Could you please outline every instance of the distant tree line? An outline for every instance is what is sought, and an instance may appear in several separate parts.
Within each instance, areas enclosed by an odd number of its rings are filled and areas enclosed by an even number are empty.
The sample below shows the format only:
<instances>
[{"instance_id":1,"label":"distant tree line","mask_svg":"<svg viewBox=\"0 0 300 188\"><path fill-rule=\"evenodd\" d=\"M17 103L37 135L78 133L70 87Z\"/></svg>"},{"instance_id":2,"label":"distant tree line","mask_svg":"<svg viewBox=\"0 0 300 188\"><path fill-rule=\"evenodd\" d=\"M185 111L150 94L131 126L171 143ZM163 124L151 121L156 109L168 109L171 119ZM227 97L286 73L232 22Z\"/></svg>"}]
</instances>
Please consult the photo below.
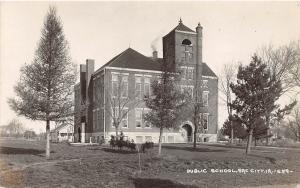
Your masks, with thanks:
<instances>
[{"instance_id":1,"label":"distant tree line","mask_svg":"<svg viewBox=\"0 0 300 188\"><path fill-rule=\"evenodd\" d=\"M8 137L23 138L23 137L27 139L32 139L37 137L37 134L32 130L26 130L25 128L19 120L15 119L12 119L8 124L8 125L1 126L0 132L0 136L3 137Z\"/></svg>"}]
</instances>

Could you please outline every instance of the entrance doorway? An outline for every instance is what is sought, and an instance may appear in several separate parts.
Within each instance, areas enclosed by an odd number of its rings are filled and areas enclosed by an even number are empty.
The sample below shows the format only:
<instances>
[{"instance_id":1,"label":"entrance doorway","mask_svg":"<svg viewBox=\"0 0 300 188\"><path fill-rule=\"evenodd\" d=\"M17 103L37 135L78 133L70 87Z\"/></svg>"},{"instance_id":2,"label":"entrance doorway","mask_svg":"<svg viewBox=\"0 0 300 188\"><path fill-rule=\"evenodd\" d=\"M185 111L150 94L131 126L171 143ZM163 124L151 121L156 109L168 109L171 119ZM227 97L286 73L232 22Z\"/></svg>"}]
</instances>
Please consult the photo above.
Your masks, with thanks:
<instances>
[{"instance_id":1,"label":"entrance doorway","mask_svg":"<svg viewBox=\"0 0 300 188\"><path fill-rule=\"evenodd\" d=\"M185 141L188 142L192 142L192 129L191 125L187 124L186 124L182 126L183 130L186 132L185 137Z\"/></svg>"}]
</instances>

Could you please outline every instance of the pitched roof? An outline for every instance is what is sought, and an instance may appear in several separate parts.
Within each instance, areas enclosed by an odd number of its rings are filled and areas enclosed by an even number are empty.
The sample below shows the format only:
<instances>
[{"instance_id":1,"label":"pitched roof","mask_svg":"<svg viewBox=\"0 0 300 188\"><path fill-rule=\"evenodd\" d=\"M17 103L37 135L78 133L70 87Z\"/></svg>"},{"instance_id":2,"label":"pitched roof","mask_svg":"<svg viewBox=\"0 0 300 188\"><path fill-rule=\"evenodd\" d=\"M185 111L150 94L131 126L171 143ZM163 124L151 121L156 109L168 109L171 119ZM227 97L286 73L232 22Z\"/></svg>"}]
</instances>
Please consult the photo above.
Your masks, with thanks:
<instances>
[{"instance_id":1,"label":"pitched roof","mask_svg":"<svg viewBox=\"0 0 300 188\"><path fill-rule=\"evenodd\" d=\"M182 21L179 21L179 23L173 30L181 31L194 32L196 31L194 31L183 24Z\"/></svg>"},{"instance_id":2,"label":"pitched roof","mask_svg":"<svg viewBox=\"0 0 300 188\"><path fill-rule=\"evenodd\" d=\"M69 124L62 124L60 125L54 129L49 132L55 132L67 126Z\"/></svg>"},{"instance_id":3,"label":"pitched roof","mask_svg":"<svg viewBox=\"0 0 300 188\"><path fill-rule=\"evenodd\" d=\"M217 77L217 76L210 68L206 63L202 63L202 75L204 76L208 76Z\"/></svg>"},{"instance_id":4,"label":"pitched roof","mask_svg":"<svg viewBox=\"0 0 300 188\"><path fill-rule=\"evenodd\" d=\"M129 48L124 51L113 58L94 73L95 74L103 68L106 67L115 67L122 68L137 69L155 71L161 71L161 63L163 63L163 58L160 58L154 59L151 57L147 57L136 51L131 48ZM203 63L203 70L202 72L203 76L209 76L216 77L215 73L210 69L206 63Z\"/></svg>"}]
</instances>

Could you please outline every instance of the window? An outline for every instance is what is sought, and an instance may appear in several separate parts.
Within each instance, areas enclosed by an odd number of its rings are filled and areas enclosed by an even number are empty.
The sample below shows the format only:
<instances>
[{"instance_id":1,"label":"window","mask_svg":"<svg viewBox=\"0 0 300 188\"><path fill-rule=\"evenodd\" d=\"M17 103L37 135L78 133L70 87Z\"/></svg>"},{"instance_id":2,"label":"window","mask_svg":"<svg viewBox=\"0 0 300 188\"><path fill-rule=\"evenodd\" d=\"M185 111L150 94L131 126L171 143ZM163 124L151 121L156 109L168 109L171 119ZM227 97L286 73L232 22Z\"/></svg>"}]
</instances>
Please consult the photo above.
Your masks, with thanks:
<instances>
[{"instance_id":1,"label":"window","mask_svg":"<svg viewBox=\"0 0 300 188\"><path fill-rule=\"evenodd\" d=\"M208 88L208 80L202 80L202 87L204 88Z\"/></svg>"},{"instance_id":2,"label":"window","mask_svg":"<svg viewBox=\"0 0 300 188\"><path fill-rule=\"evenodd\" d=\"M206 130L208 129L209 121L209 114L207 113L200 113L199 116L200 119L198 120L202 123L199 123L199 128L197 130L198 133L202 133L202 130Z\"/></svg>"},{"instance_id":3,"label":"window","mask_svg":"<svg viewBox=\"0 0 300 188\"><path fill-rule=\"evenodd\" d=\"M152 142L152 137L150 136L145 136L145 141L148 142Z\"/></svg>"},{"instance_id":4,"label":"window","mask_svg":"<svg viewBox=\"0 0 300 188\"><path fill-rule=\"evenodd\" d=\"M208 106L208 91L204 91L202 96L203 104L204 106Z\"/></svg>"},{"instance_id":5,"label":"window","mask_svg":"<svg viewBox=\"0 0 300 188\"><path fill-rule=\"evenodd\" d=\"M117 121L119 116L119 112L118 108L114 108L113 110L112 108L112 115L111 113L112 119L112 127L115 127L114 122L115 119Z\"/></svg>"},{"instance_id":6,"label":"window","mask_svg":"<svg viewBox=\"0 0 300 188\"><path fill-rule=\"evenodd\" d=\"M187 39L184 39L182 42L183 45L191 45L191 41Z\"/></svg>"},{"instance_id":7,"label":"window","mask_svg":"<svg viewBox=\"0 0 300 188\"><path fill-rule=\"evenodd\" d=\"M96 100L96 83L95 85L96 80L93 80L93 89L92 87L93 91L93 102L97 101Z\"/></svg>"},{"instance_id":8,"label":"window","mask_svg":"<svg viewBox=\"0 0 300 188\"><path fill-rule=\"evenodd\" d=\"M67 133L60 133L60 136L65 137L63 136L67 136Z\"/></svg>"},{"instance_id":9,"label":"window","mask_svg":"<svg viewBox=\"0 0 300 188\"><path fill-rule=\"evenodd\" d=\"M150 78L149 77L145 77L144 80L144 95L146 96L150 96Z\"/></svg>"},{"instance_id":10,"label":"window","mask_svg":"<svg viewBox=\"0 0 300 188\"><path fill-rule=\"evenodd\" d=\"M182 93L185 92L190 96L193 97L193 90L194 86L190 85L186 86L188 85L182 85L181 87L181 91Z\"/></svg>"},{"instance_id":11,"label":"window","mask_svg":"<svg viewBox=\"0 0 300 188\"><path fill-rule=\"evenodd\" d=\"M144 108L143 112L143 116L142 116L145 129L146 128L151 128L151 123L147 121L144 120L144 115L148 113L150 110L151 109L145 108Z\"/></svg>"},{"instance_id":12,"label":"window","mask_svg":"<svg viewBox=\"0 0 300 188\"><path fill-rule=\"evenodd\" d=\"M97 118L96 129L99 128L100 128L100 125L102 118L101 114L102 116L101 112L102 110L97 109Z\"/></svg>"},{"instance_id":13,"label":"window","mask_svg":"<svg viewBox=\"0 0 300 188\"><path fill-rule=\"evenodd\" d=\"M184 39L182 42L182 61L189 62L187 61L192 62L193 60L193 47L191 41L187 39Z\"/></svg>"},{"instance_id":14,"label":"window","mask_svg":"<svg viewBox=\"0 0 300 188\"><path fill-rule=\"evenodd\" d=\"M174 143L174 136L168 136L168 143Z\"/></svg>"},{"instance_id":15,"label":"window","mask_svg":"<svg viewBox=\"0 0 300 188\"><path fill-rule=\"evenodd\" d=\"M203 129L207 130L208 128L208 113L204 113L203 115L203 119L202 119L203 121L202 126L203 124Z\"/></svg>"},{"instance_id":16,"label":"window","mask_svg":"<svg viewBox=\"0 0 300 188\"><path fill-rule=\"evenodd\" d=\"M128 128L128 109L123 109L122 112L122 117L121 115L122 119L121 124L122 128Z\"/></svg>"},{"instance_id":17,"label":"window","mask_svg":"<svg viewBox=\"0 0 300 188\"><path fill-rule=\"evenodd\" d=\"M193 80L193 67L189 67L187 70L187 79L189 80Z\"/></svg>"},{"instance_id":18,"label":"window","mask_svg":"<svg viewBox=\"0 0 300 188\"><path fill-rule=\"evenodd\" d=\"M182 79L186 79L187 75L186 70L187 72L187 67L183 66L180 67L181 71L181 77Z\"/></svg>"},{"instance_id":19,"label":"window","mask_svg":"<svg viewBox=\"0 0 300 188\"><path fill-rule=\"evenodd\" d=\"M115 118L116 121L118 121L118 119L122 118L122 121L121 119L120 123L119 127L126 128L128 128L128 110L129 109L125 108L122 110L122 114L119 114L119 110L120 110L117 106L113 112L112 110L112 127L115 127L113 123Z\"/></svg>"},{"instance_id":20,"label":"window","mask_svg":"<svg viewBox=\"0 0 300 188\"><path fill-rule=\"evenodd\" d=\"M122 86L122 97L127 98L128 96L128 76L122 76L122 84L121 82Z\"/></svg>"},{"instance_id":21,"label":"window","mask_svg":"<svg viewBox=\"0 0 300 188\"><path fill-rule=\"evenodd\" d=\"M113 97L117 97L118 95L118 75L114 74L112 74L112 95Z\"/></svg>"},{"instance_id":22,"label":"window","mask_svg":"<svg viewBox=\"0 0 300 188\"><path fill-rule=\"evenodd\" d=\"M143 137L141 136L136 136L136 142L138 143L142 143L143 141Z\"/></svg>"},{"instance_id":23,"label":"window","mask_svg":"<svg viewBox=\"0 0 300 188\"><path fill-rule=\"evenodd\" d=\"M142 126L142 109L135 109L135 114L136 128L141 128Z\"/></svg>"},{"instance_id":24,"label":"window","mask_svg":"<svg viewBox=\"0 0 300 188\"><path fill-rule=\"evenodd\" d=\"M135 77L135 88L136 96L137 98L141 98L142 92L141 87L142 89L141 77Z\"/></svg>"},{"instance_id":25,"label":"window","mask_svg":"<svg viewBox=\"0 0 300 188\"><path fill-rule=\"evenodd\" d=\"M193 90L194 86L189 86L187 87L189 95L192 97L193 97Z\"/></svg>"},{"instance_id":26,"label":"window","mask_svg":"<svg viewBox=\"0 0 300 188\"><path fill-rule=\"evenodd\" d=\"M96 128L97 118L97 114L96 110L93 110L93 130L97 129Z\"/></svg>"}]
</instances>

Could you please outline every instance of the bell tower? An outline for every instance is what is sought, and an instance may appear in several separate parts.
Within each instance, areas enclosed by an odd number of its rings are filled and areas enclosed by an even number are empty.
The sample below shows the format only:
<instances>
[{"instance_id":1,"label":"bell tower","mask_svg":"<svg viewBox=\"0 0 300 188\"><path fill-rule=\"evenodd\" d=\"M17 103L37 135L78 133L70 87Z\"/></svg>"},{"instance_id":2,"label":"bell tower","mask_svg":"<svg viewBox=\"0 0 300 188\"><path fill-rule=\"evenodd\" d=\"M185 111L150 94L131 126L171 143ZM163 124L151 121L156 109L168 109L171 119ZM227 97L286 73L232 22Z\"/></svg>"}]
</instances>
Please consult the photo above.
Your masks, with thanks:
<instances>
[{"instance_id":1,"label":"bell tower","mask_svg":"<svg viewBox=\"0 0 300 188\"><path fill-rule=\"evenodd\" d=\"M196 32L184 25L180 17L178 25L166 35L163 38L163 55L165 63L168 63L172 68L177 69L183 66L192 68L196 69L196 64L202 66L202 27L199 23L196 28Z\"/></svg>"}]
</instances>

